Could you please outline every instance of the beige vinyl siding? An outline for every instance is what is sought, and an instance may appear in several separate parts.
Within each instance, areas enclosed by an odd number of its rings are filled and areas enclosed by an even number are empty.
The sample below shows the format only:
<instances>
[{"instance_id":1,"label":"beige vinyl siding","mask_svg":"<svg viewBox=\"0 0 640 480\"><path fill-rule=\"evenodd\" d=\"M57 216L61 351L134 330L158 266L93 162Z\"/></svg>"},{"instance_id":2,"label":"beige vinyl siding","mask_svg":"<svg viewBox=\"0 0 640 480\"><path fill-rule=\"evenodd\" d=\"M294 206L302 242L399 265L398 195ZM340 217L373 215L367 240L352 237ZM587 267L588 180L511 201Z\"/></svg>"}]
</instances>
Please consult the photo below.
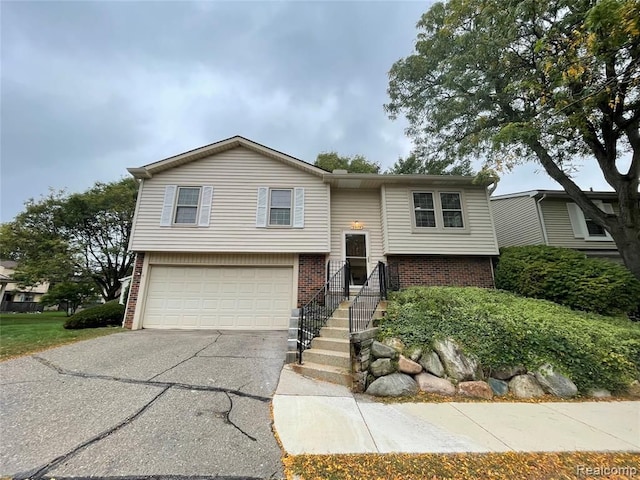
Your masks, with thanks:
<instances>
[{"instance_id":1,"label":"beige vinyl siding","mask_svg":"<svg viewBox=\"0 0 640 480\"><path fill-rule=\"evenodd\" d=\"M431 186L418 186L406 187L386 186L384 193L384 199L386 206L386 219L387 223L386 236L387 248L384 254L423 254L446 255L496 255L498 251L486 189L482 188L438 188ZM422 191L463 192L463 212L467 227L464 232L454 232L450 233L446 231L418 233L412 228L412 216L411 191ZM441 217L437 216L441 225Z\"/></svg>"},{"instance_id":2,"label":"beige vinyl siding","mask_svg":"<svg viewBox=\"0 0 640 480\"><path fill-rule=\"evenodd\" d=\"M612 240L606 241L601 240L591 241L580 238L575 238L568 212L567 205L567 200L559 199L546 199L541 202L541 206L548 239L549 245L584 250L590 249L599 250L609 250L616 249L616 245ZM619 211L617 203L614 203L613 208L616 213Z\"/></svg>"},{"instance_id":3,"label":"beige vinyl siding","mask_svg":"<svg viewBox=\"0 0 640 480\"><path fill-rule=\"evenodd\" d=\"M152 252L148 254L150 264L194 266L293 266L295 262L297 255L293 254L235 254L195 253L197 254L183 253L161 252Z\"/></svg>"},{"instance_id":4,"label":"beige vinyl siding","mask_svg":"<svg viewBox=\"0 0 640 480\"><path fill-rule=\"evenodd\" d=\"M236 148L213 156L204 158L157 174L143 182L130 248L135 251L232 252L273 252L321 253L329 251L329 187L323 183L321 178L244 148ZM183 226L160 227L165 189L166 185L191 186L211 185L214 189L209 227ZM304 228L272 227L256 228L257 187L284 188L304 187Z\"/></svg>"},{"instance_id":5,"label":"beige vinyl siding","mask_svg":"<svg viewBox=\"0 0 640 480\"><path fill-rule=\"evenodd\" d=\"M505 246L532 245L544 244L545 242L535 199L529 196L516 197L492 200L490 204L492 210L498 244L501 247Z\"/></svg>"},{"instance_id":6,"label":"beige vinyl siding","mask_svg":"<svg viewBox=\"0 0 640 480\"><path fill-rule=\"evenodd\" d=\"M369 264L372 265L384 259L382 237L380 191L376 189L366 190L352 189L331 189L331 249L330 258L338 260L344 258L344 232L360 233L368 232L368 250ZM356 220L363 225L363 230L351 230L351 225Z\"/></svg>"}]
</instances>

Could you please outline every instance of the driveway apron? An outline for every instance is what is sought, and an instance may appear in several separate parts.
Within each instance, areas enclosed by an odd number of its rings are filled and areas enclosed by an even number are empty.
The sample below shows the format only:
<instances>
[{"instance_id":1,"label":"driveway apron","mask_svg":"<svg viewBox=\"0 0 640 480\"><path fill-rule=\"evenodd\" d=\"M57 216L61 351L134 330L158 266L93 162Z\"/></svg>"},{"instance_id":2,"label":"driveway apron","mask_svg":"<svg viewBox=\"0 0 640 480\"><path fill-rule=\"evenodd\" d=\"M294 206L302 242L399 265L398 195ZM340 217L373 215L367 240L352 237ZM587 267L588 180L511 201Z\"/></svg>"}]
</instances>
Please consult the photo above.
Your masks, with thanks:
<instances>
[{"instance_id":1,"label":"driveway apron","mask_svg":"<svg viewBox=\"0 0 640 480\"><path fill-rule=\"evenodd\" d=\"M111 335L0 363L0 475L20 478L109 477L158 477L164 476L206 478L279 478L283 476L280 450L273 434L270 404L285 357L287 332L252 332L142 330Z\"/></svg>"}]
</instances>

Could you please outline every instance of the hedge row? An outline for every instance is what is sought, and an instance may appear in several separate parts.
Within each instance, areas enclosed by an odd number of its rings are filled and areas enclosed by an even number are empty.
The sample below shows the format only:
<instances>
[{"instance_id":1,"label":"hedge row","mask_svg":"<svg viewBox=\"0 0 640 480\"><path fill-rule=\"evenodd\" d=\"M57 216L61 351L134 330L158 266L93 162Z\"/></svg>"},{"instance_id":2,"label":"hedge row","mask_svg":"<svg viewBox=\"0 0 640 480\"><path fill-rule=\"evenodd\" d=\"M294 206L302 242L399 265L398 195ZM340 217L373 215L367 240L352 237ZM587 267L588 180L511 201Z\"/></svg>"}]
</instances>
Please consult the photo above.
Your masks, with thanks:
<instances>
[{"instance_id":1,"label":"hedge row","mask_svg":"<svg viewBox=\"0 0 640 480\"><path fill-rule=\"evenodd\" d=\"M604 314L627 313L637 309L640 304L640 283L625 266L607 260L590 258L578 251L562 248L538 245L534 246L508 247L501 249L500 259L495 272L496 287L529 297L546 299L576 309Z\"/></svg>"}]
</instances>

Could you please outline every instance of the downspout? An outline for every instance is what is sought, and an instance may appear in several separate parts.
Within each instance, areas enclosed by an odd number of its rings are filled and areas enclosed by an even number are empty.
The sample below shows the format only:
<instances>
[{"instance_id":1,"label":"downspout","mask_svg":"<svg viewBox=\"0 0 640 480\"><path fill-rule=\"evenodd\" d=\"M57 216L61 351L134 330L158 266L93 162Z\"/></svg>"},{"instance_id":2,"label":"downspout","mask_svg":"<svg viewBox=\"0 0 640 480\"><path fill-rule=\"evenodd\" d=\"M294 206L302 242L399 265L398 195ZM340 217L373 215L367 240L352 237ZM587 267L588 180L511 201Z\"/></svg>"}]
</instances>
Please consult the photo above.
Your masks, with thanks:
<instances>
[{"instance_id":1,"label":"downspout","mask_svg":"<svg viewBox=\"0 0 640 480\"><path fill-rule=\"evenodd\" d=\"M549 243L547 235L546 227L540 204L540 202L546 198L547 194L545 192L536 202L536 207L543 236L544 242L548 247Z\"/></svg>"}]
</instances>

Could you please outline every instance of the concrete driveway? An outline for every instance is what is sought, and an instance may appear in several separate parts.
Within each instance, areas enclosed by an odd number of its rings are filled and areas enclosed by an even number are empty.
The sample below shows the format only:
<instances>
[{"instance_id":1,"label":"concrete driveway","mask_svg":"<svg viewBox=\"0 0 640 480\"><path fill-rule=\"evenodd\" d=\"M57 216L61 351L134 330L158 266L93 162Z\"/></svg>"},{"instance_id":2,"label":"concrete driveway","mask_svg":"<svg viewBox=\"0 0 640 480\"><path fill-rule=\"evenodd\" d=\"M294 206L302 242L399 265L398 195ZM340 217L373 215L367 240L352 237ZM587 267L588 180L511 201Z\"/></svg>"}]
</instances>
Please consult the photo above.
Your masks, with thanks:
<instances>
[{"instance_id":1,"label":"concrete driveway","mask_svg":"<svg viewBox=\"0 0 640 480\"><path fill-rule=\"evenodd\" d=\"M152 331L142 330L111 335L0 363L0 476L27 477L123 477L169 476L232 478L282 478L281 452L273 436L270 404L285 357L287 332Z\"/></svg>"}]
</instances>

